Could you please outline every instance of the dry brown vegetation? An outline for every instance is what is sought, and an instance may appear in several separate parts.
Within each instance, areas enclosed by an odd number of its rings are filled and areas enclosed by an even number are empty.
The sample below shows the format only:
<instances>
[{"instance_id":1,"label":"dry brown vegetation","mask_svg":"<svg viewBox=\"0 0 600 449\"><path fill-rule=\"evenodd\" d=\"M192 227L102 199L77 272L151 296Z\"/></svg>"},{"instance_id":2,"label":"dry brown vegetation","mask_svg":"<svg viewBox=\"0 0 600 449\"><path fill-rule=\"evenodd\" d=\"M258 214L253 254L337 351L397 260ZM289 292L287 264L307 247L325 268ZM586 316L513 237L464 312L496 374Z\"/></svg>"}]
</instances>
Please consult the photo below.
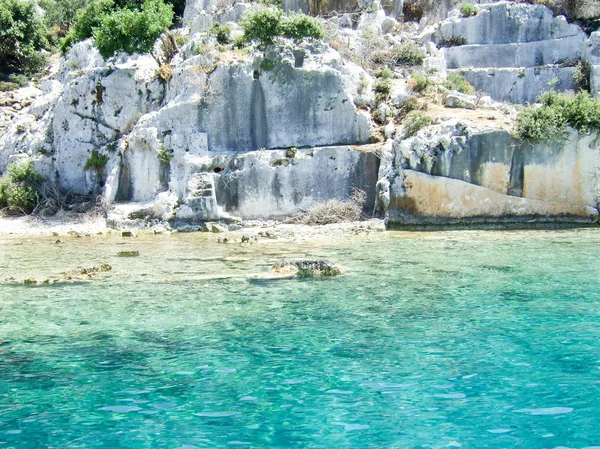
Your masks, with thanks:
<instances>
[{"instance_id":1,"label":"dry brown vegetation","mask_svg":"<svg viewBox=\"0 0 600 449\"><path fill-rule=\"evenodd\" d=\"M336 223L358 221L363 218L363 209L366 198L366 192L355 188L349 199L345 200L332 200L316 205L307 212L303 212L293 217L288 218L285 223L293 224L316 225L322 225Z\"/></svg>"}]
</instances>

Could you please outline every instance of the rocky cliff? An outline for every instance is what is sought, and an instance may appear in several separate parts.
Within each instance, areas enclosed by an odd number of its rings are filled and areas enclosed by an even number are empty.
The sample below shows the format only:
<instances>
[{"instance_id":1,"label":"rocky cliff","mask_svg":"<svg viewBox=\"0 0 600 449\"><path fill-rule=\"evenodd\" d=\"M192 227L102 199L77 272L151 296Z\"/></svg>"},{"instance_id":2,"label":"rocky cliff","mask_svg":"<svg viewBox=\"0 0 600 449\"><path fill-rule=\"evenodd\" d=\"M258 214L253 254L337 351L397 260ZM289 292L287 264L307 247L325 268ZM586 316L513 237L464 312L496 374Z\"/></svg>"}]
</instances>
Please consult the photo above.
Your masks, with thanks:
<instances>
[{"instance_id":1,"label":"rocky cliff","mask_svg":"<svg viewBox=\"0 0 600 449\"><path fill-rule=\"evenodd\" d=\"M412 138L394 140L380 171L379 192L379 206L392 226L414 225L467 224L495 224L505 222L523 224L568 222L590 223L598 220L597 206L599 191L597 178L600 168L600 140L597 134L582 136L573 131L566 142L534 145L517 141L505 130L476 129L457 121L448 122L422 131Z\"/></svg>"},{"instance_id":2,"label":"rocky cliff","mask_svg":"<svg viewBox=\"0 0 600 449\"><path fill-rule=\"evenodd\" d=\"M33 160L38 171L63 189L83 195L102 196L132 217L192 223L214 220L284 218L331 199L346 199L355 188L366 192L365 213L388 219L389 226L466 223L596 221L600 156L598 135L571 133L566 141L532 145L511 137L512 103L533 102L544 90L573 90L576 61L589 63L592 93L600 92L600 32L588 36L579 28L542 6L500 2L481 5L475 17L463 17L455 10L444 22L400 23L394 13L375 2L356 14L335 16L325 22L329 40L302 44L283 40L265 51L220 47L207 31L212 22L230 23L235 32L240 17L254 5L241 3L220 9L209 1L189 1L184 15L184 28L176 32L186 41L171 63L168 78L157 76L156 62L149 56L121 57L115 61L105 62L88 40L75 45L41 84L6 95L0 113L0 173L17 160ZM424 51L424 68L435 83L443 84L448 73L460 73L479 93L471 97L457 93L459 110L432 105L435 123L409 137L397 117L412 96L410 70L397 66L387 95L378 92L377 67L362 62L412 40ZM90 169L89 159L101 156L107 163ZM501 124L485 121L488 116L500 117ZM464 110L468 103L477 109L467 114Z\"/></svg>"}]
</instances>

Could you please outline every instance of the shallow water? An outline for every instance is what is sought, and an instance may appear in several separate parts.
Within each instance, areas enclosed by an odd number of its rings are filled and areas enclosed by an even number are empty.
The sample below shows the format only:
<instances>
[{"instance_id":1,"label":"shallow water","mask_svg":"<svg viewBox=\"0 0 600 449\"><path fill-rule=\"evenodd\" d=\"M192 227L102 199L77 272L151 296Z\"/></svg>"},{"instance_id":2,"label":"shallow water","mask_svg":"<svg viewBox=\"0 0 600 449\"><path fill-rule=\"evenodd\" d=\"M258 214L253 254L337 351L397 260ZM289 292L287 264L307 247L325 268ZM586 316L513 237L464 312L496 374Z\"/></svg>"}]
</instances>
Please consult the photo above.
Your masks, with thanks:
<instances>
[{"instance_id":1,"label":"shallow water","mask_svg":"<svg viewBox=\"0 0 600 449\"><path fill-rule=\"evenodd\" d=\"M215 236L188 234L127 239L105 236L86 238L61 237L63 244L54 244L56 237L0 237L0 280L49 277L74 268L109 262L114 268L92 283L32 287L0 283L0 448L206 448L210 447L403 448L582 448L600 445L600 266L597 255L600 233L595 229L560 231L389 233L324 242L302 243L271 242L249 246L215 244ZM323 281L246 279L244 274L268 272L271 264L279 257L324 257L347 267L344 276ZM140 258L117 258L117 251L140 250Z\"/></svg>"}]
</instances>

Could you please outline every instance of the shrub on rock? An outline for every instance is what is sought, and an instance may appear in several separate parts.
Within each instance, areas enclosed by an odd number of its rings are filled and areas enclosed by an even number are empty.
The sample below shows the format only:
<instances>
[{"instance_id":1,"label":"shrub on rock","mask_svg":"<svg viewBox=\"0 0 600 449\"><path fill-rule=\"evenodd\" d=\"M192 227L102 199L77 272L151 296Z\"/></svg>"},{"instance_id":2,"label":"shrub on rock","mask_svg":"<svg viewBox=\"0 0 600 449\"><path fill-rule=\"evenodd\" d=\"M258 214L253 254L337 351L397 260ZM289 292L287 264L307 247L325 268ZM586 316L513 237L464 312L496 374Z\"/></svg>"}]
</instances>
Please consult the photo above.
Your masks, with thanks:
<instances>
[{"instance_id":1,"label":"shrub on rock","mask_svg":"<svg viewBox=\"0 0 600 449\"><path fill-rule=\"evenodd\" d=\"M307 39L322 39L325 35L323 27L318 20L301 13L294 14L289 16L284 16L281 10L273 8L260 8L251 11L244 16L241 22L244 32L244 41L247 43L252 42L257 43L260 48L264 48L275 43L275 40L279 37L291 38L298 42Z\"/></svg>"},{"instance_id":2,"label":"shrub on rock","mask_svg":"<svg viewBox=\"0 0 600 449\"><path fill-rule=\"evenodd\" d=\"M124 52L128 54L139 53L151 53L156 41L164 31L172 24L173 14L172 6L160 0L145 0L140 10L120 9L111 13L104 14L101 18L99 26L93 29L93 40L103 58L109 58L120 52Z\"/></svg>"},{"instance_id":3,"label":"shrub on rock","mask_svg":"<svg viewBox=\"0 0 600 449\"><path fill-rule=\"evenodd\" d=\"M290 16L282 22L282 36L299 41L310 38L317 39L322 39L325 35L323 27L319 20L301 13L297 13Z\"/></svg>"},{"instance_id":4,"label":"shrub on rock","mask_svg":"<svg viewBox=\"0 0 600 449\"><path fill-rule=\"evenodd\" d=\"M402 45L395 50L396 62L401 65L412 66L418 66L422 65L426 55L422 49L413 41L409 41Z\"/></svg>"},{"instance_id":5,"label":"shrub on rock","mask_svg":"<svg viewBox=\"0 0 600 449\"><path fill-rule=\"evenodd\" d=\"M463 76L458 73L454 72L449 72L443 87L445 87L448 89L457 91L464 94L474 94L475 90L472 85L468 83L468 82Z\"/></svg>"},{"instance_id":6,"label":"shrub on rock","mask_svg":"<svg viewBox=\"0 0 600 449\"><path fill-rule=\"evenodd\" d=\"M8 208L13 211L19 211L25 213L29 213L33 211L41 199L40 190L41 185L44 179L40 174L36 172L31 161L11 165L8 169L6 175L0 179L0 209Z\"/></svg>"},{"instance_id":7,"label":"shrub on rock","mask_svg":"<svg viewBox=\"0 0 600 449\"><path fill-rule=\"evenodd\" d=\"M433 119L431 116L427 115L417 112L411 112L406 118L403 124L404 126L404 133L406 137L412 136L425 127L430 125L433 123Z\"/></svg>"},{"instance_id":8,"label":"shrub on rock","mask_svg":"<svg viewBox=\"0 0 600 449\"><path fill-rule=\"evenodd\" d=\"M247 42L256 42L259 46L264 47L273 44L275 39L281 35L281 24L282 14L281 10L270 8L262 8L260 9L252 10L243 17L241 23L244 33L244 40Z\"/></svg>"},{"instance_id":9,"label":"shrub on rock","mask_svg":"<svg viewBox=\"0 0 600 449\"><path fill-rule=\"evenodd\" d=\"M101 21L103 16L113 11L115 7L114 0L93 0L87 4L86 8L78 11L75 21L65 38L61 42L61 50L64 54L70 49L72 45L78 42L91 37L93 33L93 29L101 25Z\"/></svg>"},{"instance_id":10,"label":"shrub on rock","mask_svg":"<svg viewBox=\"0 0 600 449\"><path fill-rule=\"evenodd\" d=\"M466 2L465 2L460 5L460 11L462 16L465 17L471 17L477 15L478 11L476 6L470 3Z\"/></svg>"},{"instance_id":11,"label":"shrub on rock","mask_svg":"<svg viewBox=\"0 0 600 449\"><path fill-rule=\"evenodd\" d=\"M575 95L561 94L552 91L544 94L540 97L541 105L527 107L520 112L517 118L516 134L519 139L535 142L550 141L564 138L569 126L581 133L600 132L600 99L591 97L589 93L581 91Z\"/></svg>"},{"instance_id":12,"label":"shrub on rock","mask_svg":"<svg viewBox=\"0 0 600 449\"><path fill-rule=\"evenodd\" d=\"M214 35L218 43L222 45L228 45L231 41L231 29L228 25L222 24L216 21L209 29L210 34Z\"/></svg>"}]
</instances>

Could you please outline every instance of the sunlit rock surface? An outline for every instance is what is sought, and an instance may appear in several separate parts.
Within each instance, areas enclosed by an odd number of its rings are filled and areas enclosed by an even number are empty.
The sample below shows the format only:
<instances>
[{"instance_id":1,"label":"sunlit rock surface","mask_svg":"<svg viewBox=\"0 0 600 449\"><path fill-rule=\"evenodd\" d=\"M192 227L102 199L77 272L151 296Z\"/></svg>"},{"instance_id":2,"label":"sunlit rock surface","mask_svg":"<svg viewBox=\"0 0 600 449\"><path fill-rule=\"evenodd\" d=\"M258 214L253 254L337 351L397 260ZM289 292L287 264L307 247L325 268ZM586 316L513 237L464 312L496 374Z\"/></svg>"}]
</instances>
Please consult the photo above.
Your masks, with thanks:
<instances>
[{"instance_id":1,"label":"sunlit rock surface","mask_svg":"<svg viewBox=\"0 0 600 449\"><path fill-rule=\"evenodd\" d=\"M411 38L428 51L423 67L440 83L447 72L458 71L482 93L502 102L531 103L545 90L573 90L577 59L590 63L592 93L600 91L600 32L587 37L582 30L543 6L500 1L477 5L478 15L463 19L456 10L440 24L427 17L402 27L395 19L404 2L359 2L361 13L332 18L328 25L337 26L336 42L295 42L282 39L264 51L253 48L240 50L219 46L207 31L214 22L232 24L234 36L242 33L236 23L253 4L189 0L183 18L181 47L171 62L168 79L159 78L157 62L150 56L121 56L105 62L89 40L76 44L44 82L0 97L0 174L16 161L32 159L38 171L66 191L119 204L119 216L124 220L148 219L182 223L284 218L333 199L346 200L356 188L366 192L365 215L386 218L390 225L528 221L596 221L600 164L597 136L572 133L566 141L531 145L515 141L505 129L487 129L476 120L442 120L409 138L400 135L394 115L413 95L408 74L397 69L387 100L378 100L375 90L378 81L352 60L348 52L371 54L386 48L366 47L369 35L376 42L399 46ZM493 101L451 92L444 99L459 115L466 105L473 110ZM432 17L454 3L446 1L428 9ZM308 7L300 1L283 2L286 10ZM89 167L93 155L107 160L104 167Z\"/></svg>"},{"instance_id":2,"label":"sunlit rock surface","mask_svg":"<svg viewBox=\"0 0 600 449\"><path fill-rule=\"evenodd\" d=\"M574 131L566 141L533 145L516 141L506 131L492 130L473 130L458 122L426 129L409 139L395 141L389 157L385 158L380 171L388 188L379 194L379 204L386 210L390 225L514 222L545 222L568 221L587 223L597 220L598 188L597 178L600 168L599 142L596 134L581 136Z\"/></svg>"}]
</instances>

